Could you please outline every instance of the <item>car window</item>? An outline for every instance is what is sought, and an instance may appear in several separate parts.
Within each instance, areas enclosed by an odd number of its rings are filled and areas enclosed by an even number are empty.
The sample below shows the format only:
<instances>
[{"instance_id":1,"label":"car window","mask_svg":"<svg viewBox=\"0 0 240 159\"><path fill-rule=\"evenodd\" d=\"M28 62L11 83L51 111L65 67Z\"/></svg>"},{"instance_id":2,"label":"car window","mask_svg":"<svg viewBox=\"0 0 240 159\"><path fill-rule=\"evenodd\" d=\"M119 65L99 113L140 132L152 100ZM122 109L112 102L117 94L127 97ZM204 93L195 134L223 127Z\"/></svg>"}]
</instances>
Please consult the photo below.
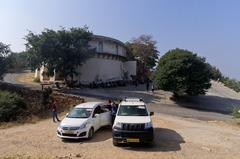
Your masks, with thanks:
<instances>
[{"instance_id":1,"label":"car window","mask_svg":"<svg viewBox=\"0 0 240 159\"><path fill-rule=\"evenodd\" d=\"M102 111L100 106L97 106L94 110L93 114L93 118L95 114L101 114L102 112Z\"/></svg>"},{"instance_id":2,"label":"car window","mask_svg":"<svg viewBox=\"0 0 240 159\"><path fill-rule=\"evenodd\" d=\"M107 105L102 105L101 108L103 112L107 112L111 111L111 106Z\"/></svg>"},{"instance_id":3,"label":"car window","mask_svg":"<svg viewBox=\"0 0 240 159\"><path fill-rule=\"evenodd\" d=\"M121 105L118 111L117 115L122 116L148 116L148 113L145 105L127 106L129 105Z\"/></svg>"},{"instance_id":4,"label":"car window","mask_svg":"<svg viewBox=\"0 0 240 159\"><path fill-rule=\"evenodd\" d=\"M92 111L92 109L90 108L75 108L68 113L67 118L87 118L91 115Z\"/></svg>"}]
</instances>

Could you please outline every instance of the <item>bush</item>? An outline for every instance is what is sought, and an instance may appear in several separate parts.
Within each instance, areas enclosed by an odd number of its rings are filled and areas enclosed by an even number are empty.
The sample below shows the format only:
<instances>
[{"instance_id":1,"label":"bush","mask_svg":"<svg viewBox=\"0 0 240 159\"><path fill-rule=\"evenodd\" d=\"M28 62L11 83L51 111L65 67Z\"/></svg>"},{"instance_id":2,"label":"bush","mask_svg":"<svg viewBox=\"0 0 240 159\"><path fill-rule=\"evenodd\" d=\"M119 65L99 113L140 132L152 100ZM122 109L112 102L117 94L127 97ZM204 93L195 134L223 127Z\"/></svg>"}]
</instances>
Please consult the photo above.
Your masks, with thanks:
<instances>
[{"instance_id":1,"label":"bush","mask_svg":"<svg viewBox=\"0 0 240 159\"><path fill-rule=\"evenodd\" d=\"M25 103L21 97L15 93L11 93L6 91L0 91L0 122L8 122L12 120L17 120L18 117L23 113L26 108L26 104Z\"/></svg>"},{"instance_id":2,"label":"bush","mask_svg":"<svg viewBox=\"0 0 240 159\"><path fill-rule=\"evenodd\" d=\"M52 90L49 86L48 88L45 88L42 93L42 103L45 107L47 105L48 101L49 98L53 91Z\"/></svg>"},{"instance_id":3,"label":"bush","mask_svg":"<svg viewBox=\"0 0 240 159\"><path fill-rule=\"evenodd\" d=\"M231 79L227 77L222 77L221 79L220 77L220 82L221 82L226 86L232 89L237 92L240 92L240 81L233 79Z\"/></svg>"},{"instance_id":4,"label":"bush","mask_svg":"<svg viewBox=\"0 0 240 159\"><path fill-rule=\"evenodd\" d=\"M33 82L40 83L40 78L38 77L36 78L34 78Z\"/></svg>"},{"instance_id":5,"label":"bush","mask_svg":"<svg viewBox=\"0 0 240 159\"><path fill-rule=\"evenodd\" d=\"M235 106L233 109L233 110L232 114L234 118L240 118L240 106Z\"/></svg>"},{"instance_id":6,"label":"bush","mask_svg":"<svg viewBox=\"0 0 240 159\"><path fill-rule=\"evenodd\" d=\"M164 90L173 92L175 96L180 96L188 94L188 95L192 95L205 94L206 90L211 86L210 82L211 74L209 65L205 62L205 58L200 57L193 53L189 51L181 49L176 49L168 51L164 56L160 58L154 78L154 82L156 85L156 87Z\"/></svg>"}]
</instances>

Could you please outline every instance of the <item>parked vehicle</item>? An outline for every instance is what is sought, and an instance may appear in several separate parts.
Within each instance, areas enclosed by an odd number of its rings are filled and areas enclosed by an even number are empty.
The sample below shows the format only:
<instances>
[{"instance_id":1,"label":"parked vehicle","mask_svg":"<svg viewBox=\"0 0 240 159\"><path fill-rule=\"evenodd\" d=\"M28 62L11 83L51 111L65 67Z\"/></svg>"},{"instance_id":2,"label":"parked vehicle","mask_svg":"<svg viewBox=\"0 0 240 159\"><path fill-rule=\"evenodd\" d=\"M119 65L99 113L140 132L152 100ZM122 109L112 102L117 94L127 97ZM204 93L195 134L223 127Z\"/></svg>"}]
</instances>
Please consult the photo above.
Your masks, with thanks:
<instances>
[{"instance_id":1,"label":"parked vehicle","mask_svg":"<svg viewBox=\"0 0 240 159\"><path fill-rule=\"evenodd\" d=\"M95 132L101 127L111 125L111 113L109 109L101 102L86 102L88 103L83 103L74 107L65 117L61 122L57 130L57 136L63 139L73 139L88 138L92 138Z\"/></svg>"},{"instance_id":2,"label":"parked vehicle","mask_svg":"<svg viewBox=\"0 0 240 159\"><path fill-rule=\"evenodd\" d=\"M114 123L112 129L113 143L116 147L119 143L150 143L152 142L154 137L152 121L150 116L154 114L153 112L149 112L147 107L145 103L140 99L131 98L127 98L120 103L118 109Z\"/></svg>"}]
</instances>

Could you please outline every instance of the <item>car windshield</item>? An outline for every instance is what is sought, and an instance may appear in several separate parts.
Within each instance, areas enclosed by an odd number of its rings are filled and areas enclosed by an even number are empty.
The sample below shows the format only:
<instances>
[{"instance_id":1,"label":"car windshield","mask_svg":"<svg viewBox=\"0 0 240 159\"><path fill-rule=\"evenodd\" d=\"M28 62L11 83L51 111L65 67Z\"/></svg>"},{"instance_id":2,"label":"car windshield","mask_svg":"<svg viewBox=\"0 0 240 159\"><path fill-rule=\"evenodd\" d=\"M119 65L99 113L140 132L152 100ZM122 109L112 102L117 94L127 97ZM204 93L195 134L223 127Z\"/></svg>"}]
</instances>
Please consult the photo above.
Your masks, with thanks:
<instances>
[{"instance_id":1,"label":"car windshield","mask_svg":"<svg viewBox=\"0 0 240 159\"><path fill-rule=\"evenodd\" d=\"M87 118L91 115L92 111L92 109L90 108L75 108L68 113L67 118Z\"/></svg>"},{"instance_id":2,"label":"car windshield","mask_svg":"<svg viewBox=\"0 0 240 159\"><path fill-rule=\"evenodd\" d=\"M148 111L147 113L146 106L144 105L131 106L125 105L121 105L118 111L118 114L116 115L121 116L148 116Z\"/></svg>"}]
</instances>

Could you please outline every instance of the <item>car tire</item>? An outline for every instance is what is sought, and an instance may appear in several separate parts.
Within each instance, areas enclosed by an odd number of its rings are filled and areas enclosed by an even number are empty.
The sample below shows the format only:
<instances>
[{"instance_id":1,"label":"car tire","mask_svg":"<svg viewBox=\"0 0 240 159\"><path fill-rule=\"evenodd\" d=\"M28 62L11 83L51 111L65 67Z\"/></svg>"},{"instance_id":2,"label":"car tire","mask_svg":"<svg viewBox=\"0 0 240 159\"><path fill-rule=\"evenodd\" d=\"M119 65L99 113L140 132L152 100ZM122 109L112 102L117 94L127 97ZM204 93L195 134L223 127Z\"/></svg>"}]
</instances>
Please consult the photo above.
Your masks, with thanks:
<instances>
[{"instance_id":1,"label":"car tire","mask_svg":"<svg viewBox=\"0 0 240 159\"><path fill-rule=\"evenodd\" d=\"M113 140L113 145L115 146L119 146L119 143L117 141Z\"/></svg>"},{"instance_id":2,"label":"car tire","mask_svg":"<svg viewBox=\"0 0 240 159\"><path fill-rule=\"evenodd\" d=\"M92 139L94 132L94 131L93 127L91 127L88 133L88 139Z\"/></svg>"}]
</instances>

